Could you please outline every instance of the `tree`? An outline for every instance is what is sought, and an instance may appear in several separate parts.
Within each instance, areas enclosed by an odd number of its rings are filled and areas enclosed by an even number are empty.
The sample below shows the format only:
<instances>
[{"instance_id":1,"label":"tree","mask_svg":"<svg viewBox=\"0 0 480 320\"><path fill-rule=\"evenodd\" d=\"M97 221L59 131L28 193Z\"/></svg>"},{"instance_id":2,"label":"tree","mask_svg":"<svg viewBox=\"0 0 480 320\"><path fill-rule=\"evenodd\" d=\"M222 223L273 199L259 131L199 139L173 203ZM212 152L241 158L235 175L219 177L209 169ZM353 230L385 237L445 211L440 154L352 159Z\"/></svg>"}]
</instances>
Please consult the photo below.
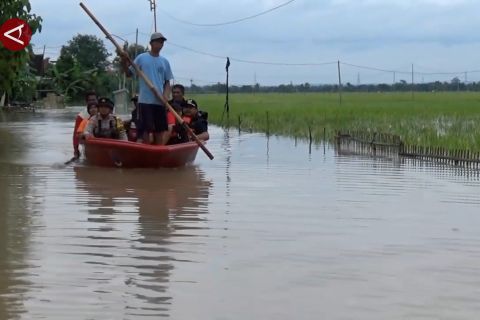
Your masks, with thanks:
<instances>
[{"instance_id":1,"label":"tree","mask_svg":"<svg viewBox=\"0 0 480 320\"><path fill-rule=\"evenodd\" d=\"M15 101L25 103L30 103L35 95L36 85L37 87L37 81L32 71L32 68L28 65L23 68L19 70L15 82L12 86L12 92L11 97L12 97L11 101Z\"/></svg>"},{"instance_id":2,"label":"tree","mask_svg":"<svg viewBox=\"0 0 480 320\"><path fill-rule=\"evenodd\" d=\"M83 71L96 68L101 72L105 70L109 63L107 59L109 55L104 43L101 39L93 35L86 35L78 34L69 41L67 45L62 47L57 63L58 67L61 72L65 71L73 67L75 60L79 67Z\"/></svg>"},{"instance_id":3,"label":"tree","mask_svg":"<svg viewBox=\"0 0 480 320\"><path fill-rule=\"evenodd\" d=\"M454 77L451 81L451 84L456 85L460 83L461 82L459 78L458 77Z\"/></svg>"},{"instance_id":4,"label":"tree","mask_svg":"<svg viewBox=\"0 0 480 320\"><path fill-rule=\"evenodd\" d=\"M0 97L6 92L9 96L12 92L12 89L15 83L19 78L24 76L23 72L27 66L29 58L29 50L11 51L7 49L0 43ZM32 35L37 32L41 32L41 24L42 20L39 16L30 13L31 9L30 2L27 0L2 0L0 3L0 26L11 17L17 17L26 21L32 31Z\"/></svg>"},{"instance_id":5,"label":"tree","mask_svg":"<svg viewBox=\"0 0 480 320\"><path fill-rule=\"evenodd\" d=\"M84 91L94 89L98 92L111 92L110 82L106 80L109 76L106 71L110 64L108 60L109 54L102 40L96 36L79 34L74 37L62 48L55 67L50 74L55 91L66 95L68 101L76 101L82 99Z\"/></svg>"},{"instance_id":6,"label":"tree","mask_svg":"<svg viewBox=\"0 0 480 320\"><path fill-rule=\"evenodd\" d=\"M72 68L61 72L56 64L52 65L48 70L45 77L40 81L39 86L42 89L52 90L57 93L65 95L67 102L81 100L86 90L95 89L98 93L102 93L103 95L112 91L112 86L105 82L108 82L106 72L100 75L97 69L95 68L88 70L81 70L75 59Z\"/></svg>"}]
</instances>

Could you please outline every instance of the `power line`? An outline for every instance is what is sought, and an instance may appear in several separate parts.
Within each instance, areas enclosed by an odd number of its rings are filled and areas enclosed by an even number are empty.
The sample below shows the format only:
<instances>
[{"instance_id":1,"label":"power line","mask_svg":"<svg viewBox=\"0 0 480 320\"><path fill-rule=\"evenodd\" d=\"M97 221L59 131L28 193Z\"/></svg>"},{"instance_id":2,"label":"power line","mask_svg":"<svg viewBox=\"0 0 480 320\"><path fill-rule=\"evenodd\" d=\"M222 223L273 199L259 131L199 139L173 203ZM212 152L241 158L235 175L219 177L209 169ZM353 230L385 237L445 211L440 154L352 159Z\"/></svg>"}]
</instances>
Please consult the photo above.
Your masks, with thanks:
<instances>
[{"instance_id":1,"label":"power line","mask_svg":"<svg viewBox=\"0 0 480 320\"><path fill-rule=\"evenodd\" d=\"M480 70L467 70L455 72L451 71L450 72L435 70L434 71L430 70L431 71L419 72L417 73L424 75L455 75L467 73L475 73L480 72ZM428 67L420 66L422 65L415 64L416 68L430 69Z\"/></svg>"},{"instance_id":2,"label":"power line","mask_svg":"<svg viewBox=\"0 0 480 320\"><path fill-rule=\"evenodd\" d=\"M173 46L176 47L189 51L199 54L212 57L215 58L221 59L225 59L228 57L219 55L209 53L186 47L182 45L176 44L170 41L168 41L168 44Z\"/></svg>"},{"instance_id":3,"label":"power line","mask_svg":"<svg viewBox=\"0 0 480 320\"><path fill-rule=\"evenodd\" d=\"M299 63L289 63L277 62L259 61L249 60L230 57L230 60L243 63L254 64L270 65L287 66L320 66L336 64L337 61L322 62L318 63L313 62ZM386 69L377 67L367 66L349 63L340 61L340 64L361 69L391 73L410 75L412 71L406 71L390 69ZM225 60L227 56L218 54L210 53L187 47L183 45L177 44L170 41L169 40L168 44L188 51L207 56L219 59ZM469 70L471 71L451 72L414 72L414 74L421 75L454 75L466 73L480 73L480 70ZM143 35L148 36L149 34L139 31L139 33Z\"/></svg>"},{"instance_id":4,"label":"power line","mask_svg":"<svg viewBox=\"0 0 480 320\"><path fill-rule=\"evenodd\" d=\"M231 61L234 61L242 63L255 64L269 65L286 66L321 66L334 64L338 63L336 61L317 63L286 63L278 62L258 61L241 59L229 57ZM227 59L227 56L209 53L194 49L181 45L169 42L169 46L170 45L189 51L199 54L219 59L223 59L223 60Z\"/></svg>"},{"instance_id":5,"label":"power line","mask_svg":"<svg viewBox=\"0 0 480 320\"><path fill-rule=\"evenodd\" d=\"M200 27L213 27L227 25L236 23L255 18L259 16L264 15L287 5L297 0L290 0L274 7L256 14L249 16L229 21L222 22L218 23L210 23L206 24L194 23L181 19L177 18L164 10L160 10L160 11L175 21L190 25Z\"/></svg>"},{"instance_id":6,"label":"power line","mask_svg":"<svg viewBox=\"0 0 480 320\"><path fill-rule=\"evenodd\" d=\"M169 45L202 55L224 60L228 57L231 61L235 61L241 63L262 65L283 66L294 66L298 67L313 66L320 66L333 65L338 63L337 61L321 62L291 63L264 61L259 61L243 59L217 54L202 51L168 41ZM411 75L413 71L406 71L390 69L354 64L340 61L340 64L361 69L376 71L387 73L393 73L395 78L395 74ZM421 72L415 71L414 75L428 76L443 75L458 75L480 73L480 69L474 69L472 70L454 72ZM134 33L130 33L122 36L112 35L124 41L126 41L123 37L132 35ZM46 46L45 49L56 49L64 46ZM52 54L56 54L60 53L50 50L46 50L45 53ZM144 32L139 31L141 35L149 36L149 34ZM40 47L35 47L34 50L44 50ZM283 4L284 5L296 0L293 0ZM107 47L112 47L107 44ZM199 80L205 82L205 81Z\"/></svg>"},{"instance_id":7,"label":"power line","mask_svg":"<svg viewBox=\"0 0 480 320\"><path fill-rule=\"evenodd\" d=\"M472 71L468 71L450 72L418 72L418 74L425 75L455 75L464 74L465 72L470 73L476 73L480 72L480 70L470 70Z\"/></svg>"},{"instance_id":8,"label":"power line","mask_svg":"<svg viewBox=\"0 0 480 320\"><path fill-rule=\"evenodd\" d=\"M341 62L341 64L362 69L391 73L402 74L407 74L409 75L413 73L410 71L391 70L374 67L368 66L358 65L345 62ZM465 70L467 71L449 72L421 72L415 71L414 74L419 75L457 75L467 73L479 73L480 71L480 70Z\"/></svg>"},{"instance_id":9,"label":"power line","mask_svg":"<svg viewBox=\"0 0 480 320\"><path fill-rule=\"evenodd\" d=\"M135 31L127 34L120 35L120 37L124 37L123 38L131 36L136 34L136 32Z\"/></svg>"},{"instance_id":10,"label":"power line","mask_svg":"<svg viewBox=\"0 0 480 320\"><path fill-rule=\"evenodd\" d=\"M401 71L395 70L391 70L374 67L358 65L344 62L341 62L342 65L344 65L358 68L363 69L377 71L392 73L403 74L411 74L411 72Z\"/></svg>"},{"instance_id":11,"label":"power line","mask_svg":"<svg viewBox=\"0 0 480 320\"><path fill-rule=\"evenodd\" d=\"M291 63L271 62L260 61L246 60L234 58L230 58L230 60L244 63L253 64L273 65L284 66L319 66L332 65L338 63L335 61L328 62L314 63Z\"/></svg>"},{"instance_id":12,"label":"power line","mask_svg":"<svg viewBox=\"0 0 480 320\"><path fill-rule=\"evenodd\" d=\"M194 82L207 83L205 84L215 85L219 83L222 83L222 81L213 82L208 80L199 79L190 77L183 77L175 76L175 80L184 80Z\"/></svg>"}]
</instances>

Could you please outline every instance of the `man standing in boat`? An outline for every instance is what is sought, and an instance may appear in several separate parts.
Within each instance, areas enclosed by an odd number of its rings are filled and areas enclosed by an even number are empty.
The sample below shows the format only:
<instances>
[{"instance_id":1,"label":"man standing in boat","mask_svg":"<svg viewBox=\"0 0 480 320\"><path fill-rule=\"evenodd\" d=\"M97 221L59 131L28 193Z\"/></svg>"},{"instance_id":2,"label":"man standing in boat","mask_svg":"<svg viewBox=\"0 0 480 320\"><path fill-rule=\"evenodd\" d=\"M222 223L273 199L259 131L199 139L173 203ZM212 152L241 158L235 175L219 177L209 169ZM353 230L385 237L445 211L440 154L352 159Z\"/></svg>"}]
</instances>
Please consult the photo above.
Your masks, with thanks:
<instances>
[{"instance_id":1,"label":"man standing in boat","mask_svg":"<svg viewBox=\"0 0 480 320\"><path fill-rule=\"evenodd\" d=\"M166 110L166 106L157 98L143 80L140 76L139 81L139 96L138 101L140 116L142 120L144 132L144 142L152 144L156 144L165 145L169 138L167 130L168 130ZM166 101L168 101L171 93L171 89L170 80L173 80L173 76L169 62L165 57L160 56L160 52L163 47L164 43L167 39L159 32L151 34L150 43L151 48L149 52L142 53L135 58L134 62L152 82L158 91L164 96ZM135 71L133 67L129 67L127 59L122 56L122 66L127 76L132 76Z\"/></svg>"}]
</instances>

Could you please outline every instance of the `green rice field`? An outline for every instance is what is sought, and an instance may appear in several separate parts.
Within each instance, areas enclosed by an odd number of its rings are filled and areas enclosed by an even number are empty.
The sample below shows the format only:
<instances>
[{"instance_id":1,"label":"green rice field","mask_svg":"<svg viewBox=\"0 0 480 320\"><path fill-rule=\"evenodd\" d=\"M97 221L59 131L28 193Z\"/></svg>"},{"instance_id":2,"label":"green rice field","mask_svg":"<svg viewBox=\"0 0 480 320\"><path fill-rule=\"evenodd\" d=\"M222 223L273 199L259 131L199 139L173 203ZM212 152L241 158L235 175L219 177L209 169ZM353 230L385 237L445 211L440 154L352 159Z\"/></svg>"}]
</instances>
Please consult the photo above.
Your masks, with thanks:
<instances>
[{"instance_id":1,"label":"green rice field","mask_svg":"<svg viewBox=\"0 0 480 320\"><path fill-rule=\"evenodd\" d=\"M340 106L338 93L276 93L234 94L230 95L230 108L229 125L226 121L226 113L222 122L225 99L225 95L213 94L193 95L202 109L209 112L209 123L238 127L240 121L241 130L257 131L302 138L308 138L308 126L312 128L313 139L318 142L324 138L324 127L327 139L332 139L336 130L365 130L399 135L406 144L453 149L463 149L480 152L480 93L472 92L430 92L428 93L415 93L412 100L412 93L349 93L343 94L342 104ZM269 121L267 125L267 112Z\"/></svg>"}]
</instances>

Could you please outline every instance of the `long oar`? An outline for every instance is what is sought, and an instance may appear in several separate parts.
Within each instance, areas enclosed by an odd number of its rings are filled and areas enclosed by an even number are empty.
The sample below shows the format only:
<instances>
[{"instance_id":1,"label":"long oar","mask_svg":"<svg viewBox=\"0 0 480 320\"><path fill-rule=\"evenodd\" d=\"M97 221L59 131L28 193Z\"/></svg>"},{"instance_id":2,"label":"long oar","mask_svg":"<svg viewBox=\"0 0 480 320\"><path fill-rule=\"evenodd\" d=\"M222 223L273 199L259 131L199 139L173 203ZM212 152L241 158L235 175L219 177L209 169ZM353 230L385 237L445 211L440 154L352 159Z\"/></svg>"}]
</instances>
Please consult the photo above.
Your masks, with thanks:
<instances>
[{"instance_id":1,"label":"long oar","mask_svg":"<svg viewBox=\"0 0 480 320\"><path fill-rule=\"evenodd\" d=\"M74 162L77 161L78 161L79 158L74 156L75 157L73 157L69 160L65 162L64 161L64 165L69 165Z\"/></svg>"},{"instance_id":2,"label":"long oar","mask_svg":"<svg viewBox=\"0 0 480 320\"><path fill-rule=\"evenodd\" d=\"M118 51L120 55L124 56L131 65L132 65L136 72L136 74L140 76L158 99L164 104L175 117L180 124L188 133L211 160L214 158L210 151L206 148L202 141L196 136L192 130L183 120L176 112L172 106L168 102L162 94L160 94L153 84L143 72L132 60L128 55L110 34L95 17L82 2L80 5L82 8L102 31L105 35L114 45Z\"/></svg>"}]
</instances>

